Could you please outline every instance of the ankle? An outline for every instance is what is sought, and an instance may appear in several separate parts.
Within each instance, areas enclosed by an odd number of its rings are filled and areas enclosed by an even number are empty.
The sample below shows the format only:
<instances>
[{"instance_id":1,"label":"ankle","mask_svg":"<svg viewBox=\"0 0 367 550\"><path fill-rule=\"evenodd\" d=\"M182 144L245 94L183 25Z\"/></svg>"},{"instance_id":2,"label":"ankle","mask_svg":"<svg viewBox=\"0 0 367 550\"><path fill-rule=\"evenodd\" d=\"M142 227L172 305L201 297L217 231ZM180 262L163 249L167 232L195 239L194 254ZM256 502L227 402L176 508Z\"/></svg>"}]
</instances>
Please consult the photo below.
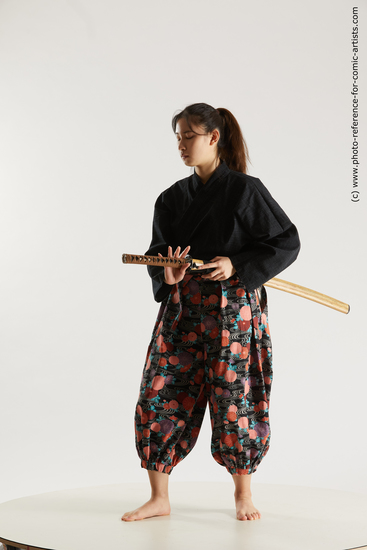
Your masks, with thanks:
<instances>
[{"instance_id":1,"label":"ankle","mask_svg":"<svg viewBox=\"0 0 367 550\"><path fill-rule=\"evenodd\" d=\"M151 499L156 500L169 500L169 496L168 491L152 491L151 494Z\"/></svg>"},{"instance_id":2,"label":"ankle","mask_svg":"<svg viewBox=\"0 0 367 550\"><path fill-rule=\"evenodd\" d=\"M252 494L250 489L247 490L235 491L234 496L236 500L248 498L250 499L252 498Z\"/></svg>"}]
</instances>

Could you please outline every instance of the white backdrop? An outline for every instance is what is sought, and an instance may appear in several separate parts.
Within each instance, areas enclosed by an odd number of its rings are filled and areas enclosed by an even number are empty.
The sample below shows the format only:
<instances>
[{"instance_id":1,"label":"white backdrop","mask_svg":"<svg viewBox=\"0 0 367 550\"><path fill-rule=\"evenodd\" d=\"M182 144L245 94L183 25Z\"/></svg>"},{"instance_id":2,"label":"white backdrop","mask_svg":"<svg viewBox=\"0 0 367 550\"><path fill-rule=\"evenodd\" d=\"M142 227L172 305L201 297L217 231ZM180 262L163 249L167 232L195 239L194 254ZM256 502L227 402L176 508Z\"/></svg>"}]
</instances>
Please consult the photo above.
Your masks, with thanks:
<instances>
[{"instance_id":1,"label":"white backdrop","mask_svg":"<svg viewBox=\"0 0 367 550\"><path fill-rule=\"evenodd\" d=\"M174 112L193 102L204 102L233 111L241 126L251 154L250 174L259 177L296 225L303 245L297 261L279 276L350 303L349 316L295 296L268 289L270 327L274 349L274 376L270 412L272 441L269 453L253 477L253 482L314 486L367 493L365 340L366 214L366 138L360 137L360 202L352 203L352 64L352 3L344 0L311 0L306 3L284 0L256 3L249 0L167 0L124 2L117 0L2 0L0 4L1 148L1 356L0 497L2 501L45 491L128 481L149 481L136 453L133 427L134 413L145 356L158 309L145 268L121 265L121 253L143 253L149 246L154 201L161 191L191 172L180 160L170 122ZM197 445L171 475L171 480L230 480L229 474L211 458L208 409ZM356 0L359 11L360 57L366 58L366 3ZM360 63L360 127L366 132L366 76Z\"/></svg>"}]
</instances>

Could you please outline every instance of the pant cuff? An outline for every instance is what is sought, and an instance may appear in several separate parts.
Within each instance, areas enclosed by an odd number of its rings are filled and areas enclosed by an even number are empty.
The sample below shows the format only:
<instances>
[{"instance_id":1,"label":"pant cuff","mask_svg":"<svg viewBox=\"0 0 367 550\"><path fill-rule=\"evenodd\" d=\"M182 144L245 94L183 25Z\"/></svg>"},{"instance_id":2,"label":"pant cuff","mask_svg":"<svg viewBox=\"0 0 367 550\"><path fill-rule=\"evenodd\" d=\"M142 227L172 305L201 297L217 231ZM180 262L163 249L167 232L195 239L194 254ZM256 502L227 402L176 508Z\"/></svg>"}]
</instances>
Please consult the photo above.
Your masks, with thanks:
<instances>
[{"instance_id":1,"label":"pant cuff","mask_svg":"<svg viewBox=\"0 0 367 550\"><path fill-rule=\"evenodd\" d=\"M172 465L165 464L161 462L158 461L152 462L144 460L141 460L141 468L148 470L154 471L158 471L170 475L173 469Z\"/></svg>"}]
</instances>

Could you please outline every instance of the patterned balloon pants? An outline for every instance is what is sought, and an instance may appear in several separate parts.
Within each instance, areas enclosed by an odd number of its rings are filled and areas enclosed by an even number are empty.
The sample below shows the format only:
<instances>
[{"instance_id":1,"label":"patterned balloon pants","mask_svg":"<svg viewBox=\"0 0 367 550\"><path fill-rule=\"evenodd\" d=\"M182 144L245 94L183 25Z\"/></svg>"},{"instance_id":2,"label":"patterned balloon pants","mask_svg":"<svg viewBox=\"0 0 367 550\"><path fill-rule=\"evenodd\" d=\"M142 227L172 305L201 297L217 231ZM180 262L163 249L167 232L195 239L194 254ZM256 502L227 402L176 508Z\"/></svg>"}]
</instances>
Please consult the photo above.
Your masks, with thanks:
<instances>
[{"instance_id":1,"label":"patterned balloon pants","mask_svg":"<svg viewBox=\"0 0 367 550\"><path fill-rule=\"evenodd\" d=\"M232 475L252 474L268 451L270 441L269 404L272 376L272 352L267 313L267 298L264 286L249 293L236 274L225 281L209 281L192 272L186 274L184 280L173 286L168 298L162 302L154 329L142 375L138 401L135 412L135 441L142 468L168 473L193 449L198 437L208 401L212 429L211 452L214 459Z\"/></svg>"}]
</instances>

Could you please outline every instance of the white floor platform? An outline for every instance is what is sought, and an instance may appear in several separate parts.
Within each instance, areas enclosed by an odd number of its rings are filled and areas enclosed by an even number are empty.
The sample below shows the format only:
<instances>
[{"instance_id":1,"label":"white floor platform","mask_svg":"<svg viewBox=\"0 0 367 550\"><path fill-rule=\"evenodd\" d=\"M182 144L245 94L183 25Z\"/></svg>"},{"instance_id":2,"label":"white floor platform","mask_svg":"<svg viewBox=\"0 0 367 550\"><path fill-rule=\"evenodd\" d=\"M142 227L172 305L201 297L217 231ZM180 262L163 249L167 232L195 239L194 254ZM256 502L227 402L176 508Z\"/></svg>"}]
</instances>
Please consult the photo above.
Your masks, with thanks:
<instances>
[{"instance_id":1,"label":"white floor platform","mask_svg":"<svg viewBox=\"0 0 367 550\"><path fill-rule=\"evenodd\" d=\"M232 548L238 550L342 550L367 547L367 496L341 491L295 486L252 484L254 505L262 512L262 519L254 521L240 521L236 519L233 494L234 486L232 482L210 483L178 482L170 481L171 515L132 522L123 522L120 518L125 511L134 509L150 498L149 483L132 483L100 486L53 492L17 499L0 504L0 541L24 548L38 548L52 550L201 550L206 548L213 550Z\"/></svg>"}]
</instances>

